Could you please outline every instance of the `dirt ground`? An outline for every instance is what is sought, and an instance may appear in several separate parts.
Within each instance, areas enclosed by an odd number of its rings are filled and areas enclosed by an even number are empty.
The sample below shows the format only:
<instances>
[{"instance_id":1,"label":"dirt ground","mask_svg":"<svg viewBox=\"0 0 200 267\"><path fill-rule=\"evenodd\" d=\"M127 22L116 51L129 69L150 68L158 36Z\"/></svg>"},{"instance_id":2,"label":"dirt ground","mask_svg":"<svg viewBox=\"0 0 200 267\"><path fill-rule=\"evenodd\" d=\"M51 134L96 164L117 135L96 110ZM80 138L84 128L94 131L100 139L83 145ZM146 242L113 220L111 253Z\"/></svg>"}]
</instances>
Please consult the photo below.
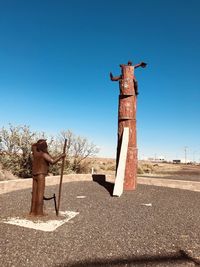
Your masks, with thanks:
<instances>
[{"instance_id":1,"label":"dirt ground","mask_svg":"<svg viewBox=\"0 0 200 267\"><path fill-rule=\"evenodd\" d=\"M2 169L1 163L0 165L0 181L11 180L13 180L19 178L14 175L8 170L6 170Z\"/></svg>"},{"instance_id":2,"label":"dirt ground","mask_svg":"<svg viewBox=\"0 0 200 267\"><path fill-rule=\"evenodd\" d=\"M139 175L143 176L160 177L168 179L180 180L199 181L200 181L200 165L184 164L163 163L150 162L144 161L140 161L139 164L138 171Z\"/></svg>"},{"instance_id":3,"label":"dirt ground","mask_svg":"<svg viewBox=\"0 0 200 267\"><path fill-rule=\"evenodd\" d=\"M184 164L162 163L146 161L138 161L138 175L143 176L160 177L170 179L178 179L200 181L200 165ZM104 174L114 175L115 173L116 164L115 159L109 158L89 158L90 164L89 173ZM0 165L0 181L7 180L11 180L18 178L8 171L2 170Z\"/></svg>"},{"instance_id":4,"label":"dirt ground","mask_svg":"<svg viewBox=\"0 0 200 267\"><path fill-rule=\"evenodd\" d=\"M149 173L161 175L200 175L200 163L199 165L185 164L162 163L158 162L144 161L140 161L139 159L138 164L138 174L140 174L140 171L146 174ZM105 171L106 173L115 171L115 159L107 158L94 158L93 161L93 168L100 172Z\"/></svg>"}]
</instances>

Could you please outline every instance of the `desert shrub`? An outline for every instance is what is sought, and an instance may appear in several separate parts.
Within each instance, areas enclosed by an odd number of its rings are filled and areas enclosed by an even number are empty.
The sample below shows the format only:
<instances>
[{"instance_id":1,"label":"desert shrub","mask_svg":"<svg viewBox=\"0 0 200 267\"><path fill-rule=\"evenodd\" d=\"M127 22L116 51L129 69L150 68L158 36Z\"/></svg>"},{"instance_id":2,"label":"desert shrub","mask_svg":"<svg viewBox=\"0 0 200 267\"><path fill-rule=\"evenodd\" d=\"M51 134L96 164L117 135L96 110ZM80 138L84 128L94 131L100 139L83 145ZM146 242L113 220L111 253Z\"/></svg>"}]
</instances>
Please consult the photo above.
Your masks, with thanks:
<instances>
[{"instance_id":1,"label":"desert shrub","mask_svg":"<svg viewBox=\"0 0 200 267\"><path fill-rule=\"evenodd\" d=\"M22 177L31 177L31 144L35 142L37 139L41 138L41 134L39 134L30 130L29 126L23 125L25 126L14 126L10 124L8 128L1 127L0 132L0 142L1 154L0 161L3 168L11 171L15 175Z\"/></svg>"},{"instance_id":2,"label":"desert shrub","mask_svg":"<svg viewBox=\"0 0 200 267\"><path fill-rule=\"evenodd\" d=\"M64 140L66 137L67 141L65 168L64 172L65 174L74 172L77 173L88 172L89 167L89 163L84 160L91 157L98 153L98 148L94 144L89 142L86 138L77 136L69 130L61 132L58 136L54 137L49 137L44 133L32 132L28 126L14 126L10 124L8 128L2 127L0 130L0 162L3 169L10 170L14 175L25 178L26 177L31 177L32 167L32 163L31 146L39 139L48 139L48 149L50 154L53 158L57 156L62 153ZM61 161L55 165L51 165L49 171L54 175L59 175L61 167Z\"/></svg>"},{"instance_id":3,"label":"desert shrub","mask_svg":"<svg viewBox=\"0 0 200 267\"><path fill-rule=\"evenodd\" d=\"M144 164L140 164L138 167L137 172L139 174L149 173L153 173L154 171L154 167L150 164L146 163L142 163Z\"/></svg>"},{"instance_id":4,"label":"desert shrub","mask_svg":"<svg viewBox=\"0 0 200 267\"><path fill-rule=\"evenodd\" d=\"M76 173L86 173L90 172L91 168L91 160L89 161L85 159L91 158L96 155L99 151L98 147L94 144L93 143L88 141L86 137L76 136L72 131L68 130L66 131L62 131L58 139L58 142L63 143L63 139L67 139L67 155L69 160L68 163L68 170L70 170Z\"/></svg>"},{"instance_id":5,"label":"desert shrub","mask_svg":"<svg viewBox=\"0 0 200 267\"><path fill-rule=\"evenodd\" d=\"M77 166L76 173L91 173L92 166L91 168L91 162L85 161L83 161Z\"/></svg>"},{"instance_id":6,"label":"desert shrub","mask_svg":"<svg viewBox=\"0 0 200 267\"><path fill-rule=\"evenodd\" d=\"M140 166L138 166L137 170L137 174L144 174L144 171L142 167Z\"/></svg>"},{"instance_id":7,"label":"desert shrub","mask_svg":"<svg viewBox=\"0 0 200 267\"><path fill-rule=\"evenodd\" d=\"M116 169L116 164L109 164L107 167L107 171L115 171Z\"/></svg>"},{"instance_id":8,"label":"desert shrub","mask_svg":"<svg viewBox=\"0 0 200 267\"><path fill-rule=\"evenodd\" d=\"M115 171L116 169L116 164L114 163L106 163L108 164L104 163L101 165L100 164L100 169L104 171Z\"/></svg>"}]
</instances>

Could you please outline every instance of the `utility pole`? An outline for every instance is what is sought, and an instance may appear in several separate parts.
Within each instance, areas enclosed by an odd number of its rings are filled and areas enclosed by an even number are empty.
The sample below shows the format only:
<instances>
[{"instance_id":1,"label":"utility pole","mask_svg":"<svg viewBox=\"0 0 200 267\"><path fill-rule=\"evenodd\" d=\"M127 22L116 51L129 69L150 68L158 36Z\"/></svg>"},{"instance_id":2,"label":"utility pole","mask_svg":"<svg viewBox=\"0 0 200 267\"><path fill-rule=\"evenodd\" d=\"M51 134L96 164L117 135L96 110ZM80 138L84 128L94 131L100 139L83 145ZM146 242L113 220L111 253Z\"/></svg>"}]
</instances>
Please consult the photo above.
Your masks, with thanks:
<instances>
[{"instance_id":1,"label":"utility pole","mask_svg":"<svg viewBox=\"0 0 200 267\"><path fill-rule=\"evenodd\" d=\"M188 147L186 146L184 147L185 157L185 165L187 162L187 151Z\"/></svg>"}]
</instances>

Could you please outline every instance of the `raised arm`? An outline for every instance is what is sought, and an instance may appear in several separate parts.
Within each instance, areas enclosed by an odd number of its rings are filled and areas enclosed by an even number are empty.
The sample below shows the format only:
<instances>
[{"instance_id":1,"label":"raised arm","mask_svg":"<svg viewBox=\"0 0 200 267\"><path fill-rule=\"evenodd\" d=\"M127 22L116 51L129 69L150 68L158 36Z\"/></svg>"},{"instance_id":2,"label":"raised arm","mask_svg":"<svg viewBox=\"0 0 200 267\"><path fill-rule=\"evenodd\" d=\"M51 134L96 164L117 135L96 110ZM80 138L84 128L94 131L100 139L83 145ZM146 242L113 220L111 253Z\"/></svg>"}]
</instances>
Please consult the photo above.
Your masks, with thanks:
<instances>
[{"instance_id":1,"label":"raised arm","mask_svg":"<svg viewBox=\"0 0 200 267\"><path fill-rule=\"evenodd\" d=\"M110 73L110 79L113 81L117 81L121 79L121 76L115 76L115 78L111 72Z\"/></svg>"},{"instance_id":2,"label":"raised arm","mask_svg":"<svg viewBox=\"0 0 200 267\"><path fill-rule=\"evenodd\" d=\"M46 161L53 165L55 164L60 160L66 156L66 154L62 154L56 158L54 160L49 154L45 153L44 152L43 156Z\"/></svg>"},{"instance_id":3,"label":"raised arm","mask_svg":"<svg viewBox=\"0 0 200 267\"><path fill-rule=\"evenodd\" d=\"M147 63L142 62L133 66L135 67L133 68L137 68L140 67L145 68L147 65Z\"/></svg>"}]
</instances>

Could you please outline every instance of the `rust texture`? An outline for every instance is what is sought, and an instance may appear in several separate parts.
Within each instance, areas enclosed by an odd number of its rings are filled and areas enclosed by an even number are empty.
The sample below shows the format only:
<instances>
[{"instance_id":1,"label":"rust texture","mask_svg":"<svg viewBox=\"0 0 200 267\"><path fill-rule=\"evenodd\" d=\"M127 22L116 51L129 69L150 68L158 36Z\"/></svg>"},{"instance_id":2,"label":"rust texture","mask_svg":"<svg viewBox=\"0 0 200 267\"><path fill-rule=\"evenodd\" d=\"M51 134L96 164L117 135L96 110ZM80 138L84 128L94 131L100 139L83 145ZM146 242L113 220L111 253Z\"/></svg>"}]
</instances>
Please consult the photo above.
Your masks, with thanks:
<instances>
[{"instance_id":1,"label":"rust texture","mask_svg":"<svg viewBox=\"0 0 200 267\"><path fill-rule=\"evenodd\" d=\"M48 147L45 139L40 139L36 143L32 145L32 157L33 155L32 170L33 181L32 190L32 195L31 206L30 215L35 216L41 216L45 215L43 211L44 200L48 199L44 197L45 187L45 177L47 176L49 169L49 165L51 164L55 164L60 160L65 158L65 153L62 154L55 159L54 159L49 155L48 151ZM55 201L55 197L54 195L54 199Z\"/></svg>"},{"instance_id":2,"label":"rust texture","mask_svg":"<svg viewBox=\"0 0 200 267\"><path fill-rule=\"evenodd\" d=\"M137 98L138 90L137 86L137 82L134 75L134 69L138 67L146 67L146 63L142 62L138 64L133 66L130 60L127 65L123 64L120 65L121 69L121 75L114 77L110 72L110 77L112 81L119 81L119 85L120 93L119 97L118 116L118 137L116 165L118 166L119 157L120 153L122 138L124 127L129 127L129 137L127 157L126 164L125 172L124 189L127 190L133 190L136 188L137 178L137 149L136 126L136 120Z\"/></svg>"}]
</instances>

